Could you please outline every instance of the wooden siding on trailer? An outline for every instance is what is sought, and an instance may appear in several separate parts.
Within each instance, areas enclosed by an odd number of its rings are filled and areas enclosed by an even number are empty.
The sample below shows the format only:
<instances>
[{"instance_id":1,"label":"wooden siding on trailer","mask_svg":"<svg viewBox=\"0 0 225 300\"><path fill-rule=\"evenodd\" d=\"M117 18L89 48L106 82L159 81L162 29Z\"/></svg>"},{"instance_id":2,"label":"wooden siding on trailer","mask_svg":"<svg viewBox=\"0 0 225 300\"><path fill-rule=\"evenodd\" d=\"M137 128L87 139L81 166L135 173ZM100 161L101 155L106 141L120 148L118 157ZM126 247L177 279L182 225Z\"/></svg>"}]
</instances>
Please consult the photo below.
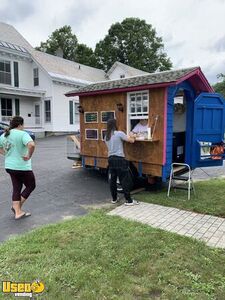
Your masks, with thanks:
<instances>
[{"instance_id":1,"label":"wooden siding on trailer","mask_svg":"<svg viewBox=\"0 0 225 300\"><path fill-rule=\"evenodd\" d=\"M80 114L81 145L81 155L84 157L85 165L98 166L96 167L106 168L108 163L107 162L108 151L104 141L101 140L101 133L102 129L106 129L106 123L101 123L101 111L115 111L116 118L117 120L118 130L127 131L127 93L117 93L115 94L88 96L80 96L80 104L84 110L84 112L98 112L98 123L85 123L84 114ZM159 116L156 127L153 142L137 141L132 144L126 142L124 147L126 159L133 162L137 166L141 161L142 165L142 173L154 176L162 176L163 153L164 137L164 108L165 88L149 89L149 116L150 114L149 124L153 129L154 122L154 118L157 114ZM85 140L85 129L98 129L99 139L97 140ZM123 106L123 112L117 110L117 106L120 102Z\"/></svg>"},{"instance_id":2,"label":"wooden siding on trailer","mask_svg":"<svg viewBox=\"0 0 225 300\"><path fill-rule=\"evenodd\" d=\"M83 108L85 112L98 112L98 123L85 123L84 114L80 114L80 120L81 142L81 155L90 157L107 158L108 154L107 148L105 142L102 140L101 131L107 128L106 123L101 123L101 111L115 111L115 115L117 120L118 126L118 130L126 131L126 118L123 117L127 115L126 106L126 93L121 93L117 94L102 95L92 96L80 97L80 104ZM98 140L85 140L85 129L98 129ZM121 103L125 111L121 112L117 110L117 105L115 105Z\"/></svg>"}]
</instances>

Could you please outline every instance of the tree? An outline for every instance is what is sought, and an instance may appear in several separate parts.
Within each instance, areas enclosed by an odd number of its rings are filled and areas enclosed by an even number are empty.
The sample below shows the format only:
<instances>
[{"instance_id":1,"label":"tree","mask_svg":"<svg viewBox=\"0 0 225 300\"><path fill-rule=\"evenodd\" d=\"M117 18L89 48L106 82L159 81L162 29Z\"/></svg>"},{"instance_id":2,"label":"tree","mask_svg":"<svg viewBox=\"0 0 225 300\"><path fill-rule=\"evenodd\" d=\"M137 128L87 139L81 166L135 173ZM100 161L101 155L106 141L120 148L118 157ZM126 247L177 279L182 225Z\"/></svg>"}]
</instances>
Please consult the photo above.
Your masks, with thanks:
<instances>
[{"instance_id":1,"label":"tree","mask_svg":"<svg viewBox=\"0 0 225 300\"><path fill-rule=\"evenodd\" d=\"M56 50L61 49L63 53L63 58L69 59L70 60L74 60L76 48L78 43L76 35L72 33L72 30L70 26L66 25L59 29L56 29L47 40L46 42L41 42L41 43L40 47L36 47L37 50L51 54L56 55Z\"/></svg>"},{"instance_id":2,"label":"tree","mask_svg":"<svg viewBox=\"0 0 225 300\"><path fill-rule=\"evenodd\" d=\"M97 63L95 55L92 49L88 47L84 44L78 44L76 50L75 57L75 61L85 65L91 66L95 67Z\"/></svg>"},{"instance_id":3,"label":"tree","mask_svg":"<svg viewBox=\"0 0 225 300\"><path fill-rule=\"evenodd\" d=\"M146 23L145 20L141 20L137 18L127 18L120 23L118 22L111 26L105 38L96 44L95 53L97 61L97 65L107 71L112 66L115 61L119 61L130 66L149 72L168 70L172 67L172 63L164 51L164 46L161 37L156 37L156 31L151 25Z\"/></svg>"},{"instance_id":4,"label":"tree","mask_svg":"<svg viewBox=\"0 0 225 300\"><path fill-rule=\"evenodd\" d=\"M72 33L72 28L66 25L56 30L49 36L46 42L41 42L40 47L36 47L36 49L56 56L57 51L62 52L63 58L73 61L91 66L96 66L96 61L93 50L84 44L79 44L76 35Z\"/></svg>"},{"instance_id":5,"label":"tree","mask_svg":"<svg viewBox=\"0 0 225 300\"><path fill-rule=\"evenodd\" d=\"M213 86L213 87L215 91L215 92L220 93L222 94L225 99L225 76L224 74L220 74L219 73L218 78L221 78L222 80L222 81L217 83L214 85Z\"/></svg>"}]
</instances>

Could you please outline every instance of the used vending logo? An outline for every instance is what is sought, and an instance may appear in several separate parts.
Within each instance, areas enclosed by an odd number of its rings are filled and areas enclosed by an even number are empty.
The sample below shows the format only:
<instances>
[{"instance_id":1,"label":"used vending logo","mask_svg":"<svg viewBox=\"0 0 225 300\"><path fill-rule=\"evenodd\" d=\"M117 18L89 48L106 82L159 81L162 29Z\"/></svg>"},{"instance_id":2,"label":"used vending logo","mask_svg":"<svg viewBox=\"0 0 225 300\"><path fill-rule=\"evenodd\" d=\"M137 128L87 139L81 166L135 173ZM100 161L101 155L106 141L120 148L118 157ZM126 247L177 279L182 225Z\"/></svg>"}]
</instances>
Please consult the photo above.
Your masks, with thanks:
<instances>
[{"instance_id":1,"label":"used vending logo","mask_svg":"<svg viewBox=\"0 0 225 300\"><path fill-rule=\"evenodd\" d=\"M2 292L6 294L13 293L17 297L28 297L32 298L34 296L32 295L37 295L43 292L45 288L44 283L38 280L35 281L30 283L31 282L19 282L3 281L2 284Z\"/></svg>"}]
</instances>

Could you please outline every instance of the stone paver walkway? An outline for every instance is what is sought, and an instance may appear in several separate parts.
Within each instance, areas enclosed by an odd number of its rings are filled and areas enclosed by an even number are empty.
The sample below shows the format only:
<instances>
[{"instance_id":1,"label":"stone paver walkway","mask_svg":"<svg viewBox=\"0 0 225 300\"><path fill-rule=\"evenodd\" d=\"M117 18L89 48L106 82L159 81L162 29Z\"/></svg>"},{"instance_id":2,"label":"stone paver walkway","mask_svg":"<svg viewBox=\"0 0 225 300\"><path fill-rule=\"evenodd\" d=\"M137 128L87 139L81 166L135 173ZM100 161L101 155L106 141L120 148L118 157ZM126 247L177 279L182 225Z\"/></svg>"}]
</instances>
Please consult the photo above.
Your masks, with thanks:
<instances>
[{"instance_id":1,"label":"stone paver walkway","mask_svg":"<svg viewBox=\"0 0 225 300\"><path fill-rule=\"evenodd\" d=\"M131 220L140 222L146 224L150 225L153 227L162 229L171 232L205 241L208 246L216 247L225 248L225 219L209 215L199 214L187 211L181 210L176 208L146 203L141 202L139 205L132 206L128 206L122 205L117 207L108 214L122 217Z\"/></svg>"}]
</instances>

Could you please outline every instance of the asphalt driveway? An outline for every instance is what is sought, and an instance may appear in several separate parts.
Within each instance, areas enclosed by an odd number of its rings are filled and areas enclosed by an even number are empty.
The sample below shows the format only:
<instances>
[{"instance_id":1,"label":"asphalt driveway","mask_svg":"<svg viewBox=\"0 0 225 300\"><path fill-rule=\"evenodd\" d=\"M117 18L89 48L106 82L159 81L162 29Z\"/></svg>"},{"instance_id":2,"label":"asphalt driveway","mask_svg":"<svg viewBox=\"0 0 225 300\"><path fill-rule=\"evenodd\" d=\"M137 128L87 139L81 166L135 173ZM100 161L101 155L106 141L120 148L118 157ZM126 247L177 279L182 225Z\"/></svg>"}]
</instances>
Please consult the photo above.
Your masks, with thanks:
<instances>
[{"instance_id":1,"label":"asphalt driveway","mask_svg":"<svg viewBox=\"0 0 225 300\"><path fill-rule=\"evenodd\" d=\"M87 213L87 206L109 203L110 197L108 185L105 178L96 171L92 170L72 169L72 162L66 158L66 136L43 138L36 141L36 150L33 159L33 168L36 178L37 186L35 190L31 195L24 207L24 209L32 213L31 217L17 221L14 220L13 215L10 210L11 202L11 184L9 176L5 173L4 166L4 159L0 156L0 242L11 236L24 232L45 224L54 223L72 216L79 216Z\"/></svg>"},{"instance_id":2,"label":"asphalt driveway","mask_svg":"<svg viewBox=\"0 0 225 300\"><path fill-rule=\"evenodd\" d=\"M33 159L33 169L36 177L37 187L23 208L32 213L31 217L19 221L15 221L10 209L11 203L11 182L9 176L5 173L4 166L4 158L0 156L0 242L10 237L30 230L39 226L56 222L74 216L80 216L87 213L88 206L105 204L110 202L110 196L108 184L105 178L96 171L92 170L72 169L72 162L66 158L66 136L59 136L36 140L37 147ZM194 179L199 179L203 180L225 175L225 167L196 169L193 174Z\"/></svg>"}]
</instances>

